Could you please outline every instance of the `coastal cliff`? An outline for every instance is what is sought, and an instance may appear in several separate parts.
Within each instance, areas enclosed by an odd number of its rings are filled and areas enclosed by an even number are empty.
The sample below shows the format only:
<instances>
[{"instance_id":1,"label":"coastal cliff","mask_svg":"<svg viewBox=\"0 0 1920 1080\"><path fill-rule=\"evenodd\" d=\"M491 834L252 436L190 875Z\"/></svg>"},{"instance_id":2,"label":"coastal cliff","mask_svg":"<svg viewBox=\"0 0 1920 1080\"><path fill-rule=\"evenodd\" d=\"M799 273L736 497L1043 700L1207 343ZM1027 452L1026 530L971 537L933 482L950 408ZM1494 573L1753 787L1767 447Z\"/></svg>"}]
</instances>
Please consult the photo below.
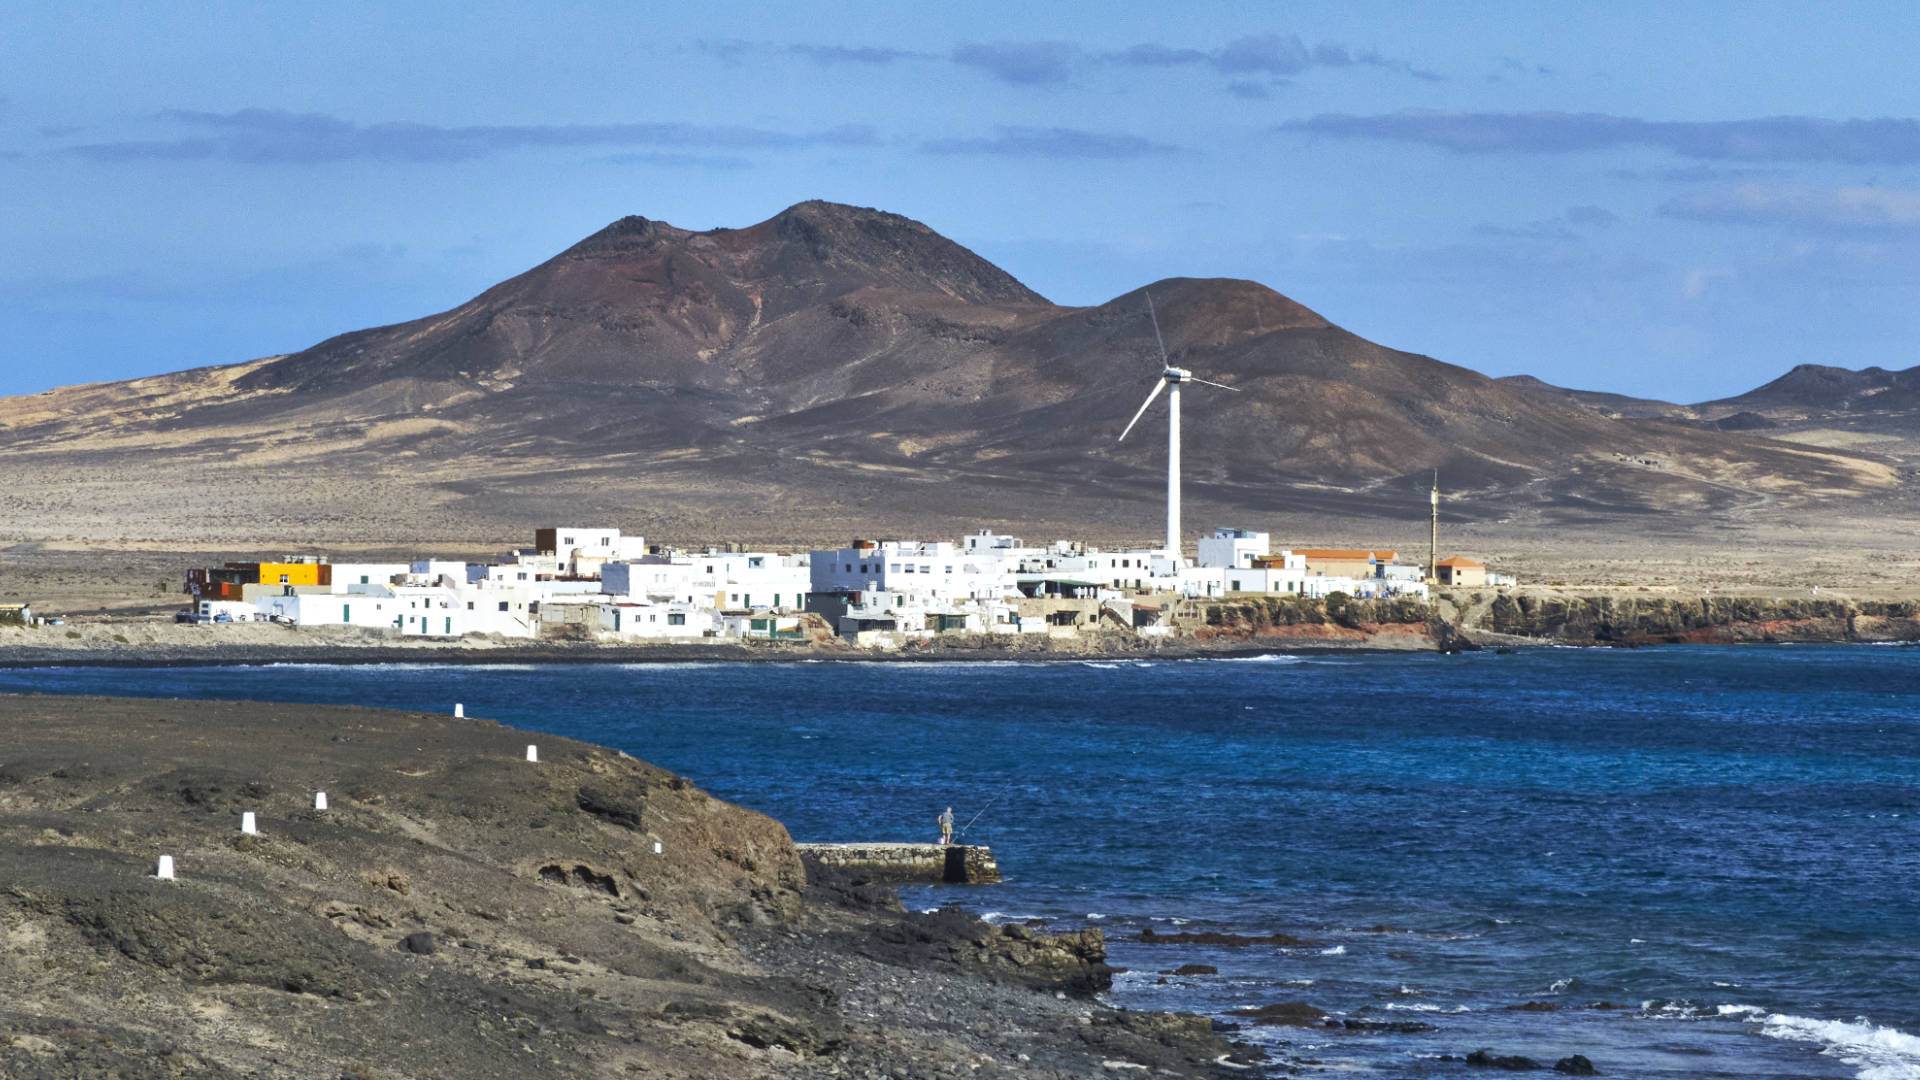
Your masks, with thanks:
<instances>
[{"instance_id":1,"label":"coastal cliff","mask_svg":"<svg viewBox=\"0 0 1920 1080\"><path fill-rule=\"evenodd\" d=\"M1909 601L1857 601L1845 598L1704 596L1566 595L1524 592L1516 594L1455 594L1445 599L1455 605L1466 602L1458 628L1468 631L1570 644L1645 645L1649 644L1770 642L1849 643L1920 641L1920 604Z\"/></svg>"},{"instance_id":2,"label":"coastal cliff","mask_svg":"<svg viewBox=\"0 0 1920 1080\"><path fill-rule=\"evenodd\" d=\"M1098 930L1052 935L1023 926L994 927L956 909L906 914L888 888L803 861L779 822L711 797L683 778L610 749L448 716L292 704L0 696L11 734L0 754L0 956L0 1075L23 1078L122 1077L456 1078L967 1076L991 1061L998 1075L1042 1077L1097 1074L1108 1059L1182 1076L1211 1075L1221 1054L1249 1059L1200 1020L1116 1012L1090 999L1112 979ZM158 856L171 856L174 879L156 877Z\"/></svg>"},{"instance_id":3,"label":"coastal cliff","mask_svg":"<svg viewBox=\"0 0 1920 1080\"><path fill-rule=\"evenodd\" d=\"M1920 602L1904 600L1858 600L1842 597L1773 597L1588 594L1542 590L1490 590L1441 592L1429 603L1412 597L1365 601L1338 594L1320 600L1295 597L1253 597L1208 603L1188 632L1198 642L1282 648L1351 647L1398 650L1412 648L1469 649L1485 644L1643 645L1693 643L1873 643L1920 641Z\"/></svg>"}]
</instances>

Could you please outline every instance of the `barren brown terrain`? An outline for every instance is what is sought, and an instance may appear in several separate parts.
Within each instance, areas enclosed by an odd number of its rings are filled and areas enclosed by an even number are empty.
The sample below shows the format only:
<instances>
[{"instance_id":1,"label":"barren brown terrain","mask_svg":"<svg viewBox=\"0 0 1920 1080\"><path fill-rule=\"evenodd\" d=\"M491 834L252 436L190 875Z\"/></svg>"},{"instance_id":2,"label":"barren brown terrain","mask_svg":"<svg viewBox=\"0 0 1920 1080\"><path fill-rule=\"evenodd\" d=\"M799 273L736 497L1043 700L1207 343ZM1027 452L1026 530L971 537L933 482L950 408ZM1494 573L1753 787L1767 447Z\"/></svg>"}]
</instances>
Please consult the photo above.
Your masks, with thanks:
<instances>
[{"instance_id":1,"label":"barren brown terrain","mask_svg":"<svg viewBox=\"0 0 1920 1080\"><path fill-rule=\"evenodd\" d=\"M1188 534L1221 524L1269 530L1277 546L1391 547L1424 558L1428 482L1437 469L1444 492L1441 555L1469 554L1531 582L1690 588L1897 588L1913 578L1909 536L1920 519L1907 443L1833 407L1761 430L1717 421L1761 405L1784 417L1805 378L1753 401L1689 410L1505 379L1370 343L1271 289L1246 281L1170 279L1091 308L1059 307L923 224L880 211L806 202L754 227L694 232L629 217L447 313L340 336L297 354L0 400L0 595L58 613L164 609L188 565L262 555L479 556L528 542L540 523L605 523L676 546L731 541L790 550L844 542L851 536L955 537L984 527L1038 541L1077 536L1104 545L1153 542L1162 525L1164 405L1123 445L1114 439L1161 369L1144 293L1152 292L1171 360L1242 392L1190 391L1184 410ZM1875 399L1868 384L1838 403Z\"/></svg>"},{"instance_id":2,"label":"barren brown terrain","mask_svg":"<svg viewBox=\"0 0 1920 1080\"><path fill-rule=\"evenodd\" d=\"M1054 1080L1120 1068L1183 1077L1244 1074L1260 1052L1230 1044L1201 1016L1122 1012L1091 1000L1111 979L1099 930L1050 935L1024 926L992 927L954 908L930 916L903 912L890 889L802 859L779 822L711 797L682 778L613 750L476 720L376 710L251 703L8 696L0 704L16 723L0 773L0 981L0 1075L21 1080L209 1078L462 1078L1001 1076ZM154 876L160 854L174 858L173 880ZM257 834L237 828L247 811L257 814ZM522 748L537 739L541 761L525 762Z\"/></svg>"}]
</instances>

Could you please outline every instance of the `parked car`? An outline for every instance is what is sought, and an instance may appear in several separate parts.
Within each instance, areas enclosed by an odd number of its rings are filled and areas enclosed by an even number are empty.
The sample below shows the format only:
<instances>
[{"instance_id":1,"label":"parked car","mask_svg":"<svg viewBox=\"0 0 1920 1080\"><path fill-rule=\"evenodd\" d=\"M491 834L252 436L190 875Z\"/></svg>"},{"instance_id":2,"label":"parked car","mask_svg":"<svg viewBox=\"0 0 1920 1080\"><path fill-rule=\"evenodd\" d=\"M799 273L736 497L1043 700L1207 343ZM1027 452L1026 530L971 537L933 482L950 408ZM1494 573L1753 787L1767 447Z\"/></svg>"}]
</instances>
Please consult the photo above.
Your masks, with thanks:
<instances>
[{"instance_id":1,"label":"parked car","mask_svg":"<svg viewBox=\"0 0 1920 1080\"><path fill-rule=\"evenodd\" d=\"M198 613L191 610L183 610L175 612L175 623L197 623L201 621L201 617Z\"/></svg>"},{"instance_id":2,"label":"parked car","mask_svg":"<svg viewBox=\"0 0 1920 1080\"><path fill-rule=\"evenodd\" d=\"M217 623L230 623L234 621L233 617L230 613L220 612L212 616L212 622Z\"/></svg>"}]
</instances>

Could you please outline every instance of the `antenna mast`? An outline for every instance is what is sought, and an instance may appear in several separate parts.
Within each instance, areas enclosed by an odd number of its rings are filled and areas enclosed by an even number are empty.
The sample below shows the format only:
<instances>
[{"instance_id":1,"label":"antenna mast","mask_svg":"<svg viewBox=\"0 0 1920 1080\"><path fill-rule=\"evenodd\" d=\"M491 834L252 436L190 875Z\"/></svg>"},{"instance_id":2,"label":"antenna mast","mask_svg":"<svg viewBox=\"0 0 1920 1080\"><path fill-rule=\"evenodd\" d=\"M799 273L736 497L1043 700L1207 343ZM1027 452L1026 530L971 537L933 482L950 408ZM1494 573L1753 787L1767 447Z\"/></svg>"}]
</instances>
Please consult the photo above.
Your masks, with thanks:
<instances>
[{"instance_id":1,"label":"antenna mast","mask_svg":"<svg viewBox=\"0 0 1920 1080\"><path fill-rule=\"evenodd\" d=\"M1439 498L1436 469L1433 474L1432 488L1430 494L1431 515L1430 522L1430 538L1429 559L1427 569L1427 580L1430 585L1437 583L1437 535Z\"/></svg>"}]
</instances>

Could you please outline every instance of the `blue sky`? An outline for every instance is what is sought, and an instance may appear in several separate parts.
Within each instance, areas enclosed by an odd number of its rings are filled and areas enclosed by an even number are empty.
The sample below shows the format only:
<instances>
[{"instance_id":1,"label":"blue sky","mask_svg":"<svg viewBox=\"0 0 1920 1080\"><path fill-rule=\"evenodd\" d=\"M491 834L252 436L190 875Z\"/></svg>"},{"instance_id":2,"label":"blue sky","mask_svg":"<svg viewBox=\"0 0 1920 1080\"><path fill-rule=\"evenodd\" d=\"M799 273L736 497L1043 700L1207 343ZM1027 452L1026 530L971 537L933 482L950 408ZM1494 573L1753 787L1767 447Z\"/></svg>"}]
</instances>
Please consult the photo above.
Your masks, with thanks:
<instances>
[{"instance_id":1,"label":"blue sky","mask_svg":"<svg viewBox=\"0 0 1920 1080\"><path fill-rule=\"evenodd\" d=\"M1367 338L1495 374L1529 373L1566 385L1693 401L1744 391L1802 362L1907 368L1920 325L1920 102L1913 93L1920 11L1909 4L1234 4L700 5L328 4L22 4L8 0L0 69L0 394L161 372L296 350L333 334L445 310L627 213L696 228L749 225L809 197L878 207L914 217L981 253L1057 303L1092 304L1167 275L1246 277L1273 287Z\"/></svg>"}]
</instances>

